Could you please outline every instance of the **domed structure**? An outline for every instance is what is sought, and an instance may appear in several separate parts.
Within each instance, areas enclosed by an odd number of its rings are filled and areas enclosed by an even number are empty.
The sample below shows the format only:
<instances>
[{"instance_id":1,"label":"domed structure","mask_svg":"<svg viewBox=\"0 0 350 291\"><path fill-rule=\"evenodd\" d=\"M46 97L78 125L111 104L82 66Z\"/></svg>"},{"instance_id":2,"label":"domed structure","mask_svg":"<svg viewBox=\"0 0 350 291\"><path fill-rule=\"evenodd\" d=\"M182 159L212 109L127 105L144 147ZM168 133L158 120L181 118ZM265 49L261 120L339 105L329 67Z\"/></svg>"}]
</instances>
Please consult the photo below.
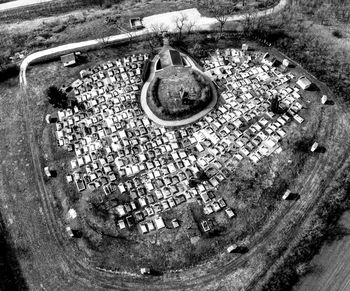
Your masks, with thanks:
<instances>
[{"instance_id":1,"label":"domed structure","mask_svg":"<svg viewBox=\"0 0 350 291\"><path fill-rule=\"evenodd\" d=\"M142 90L141 97L141 106L150 119L161 125L172 127L185 125L194 122L205 115L215 106L217 99L217 95L216 90L209 77L204 74L190 57L169 46L166 41L165 44L158 54L153 58L150 70L150 75Z\"/></svg>"}]
</instances>

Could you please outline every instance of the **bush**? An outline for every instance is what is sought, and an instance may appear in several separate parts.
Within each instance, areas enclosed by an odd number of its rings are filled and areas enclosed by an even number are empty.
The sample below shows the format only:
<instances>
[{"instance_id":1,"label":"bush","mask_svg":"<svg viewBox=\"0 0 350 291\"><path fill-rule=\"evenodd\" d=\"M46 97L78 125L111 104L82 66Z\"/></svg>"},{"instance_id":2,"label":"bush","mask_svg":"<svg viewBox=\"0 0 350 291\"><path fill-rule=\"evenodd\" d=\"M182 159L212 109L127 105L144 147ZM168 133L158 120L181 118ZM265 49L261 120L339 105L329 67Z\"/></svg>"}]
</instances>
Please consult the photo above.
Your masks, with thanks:
<instances>
[{"instance_id":1,"label":"bush","mask_svg":"<svg viewBox=\"0 0 350 291\"><path fill-rule=\"evenodd\" d=\"M14 77L18 76L20 70L18 65L16 64L11 64L4 67L0 71L0 82L2 82L11 78Z\"/></svg>"},{"instance_id":2,"label":"bush","mask_svg":"<svg viewBox=\"0 0 350 291\"><path fill-rule=\"evenodd\" d=\"M343 37L342 32L338 30L334 30L332 33L333 36L337 38L342 38Z\"/></svg>"},{"instance_id":3,"label":"bush","mask_svg":"<svg viewBox=\"0 0 350 291\"><path fill-rule=\"evenodd\" d=\"M66 29L66 25L64 24L60 24L52 28L52 32L55 33L59 33L65 30Z\"/></svg>"},{"instance_id":4,"label":"bush","mask_svg":"<svg viewBox=\"0 0 350 291\"><path fill-rule=\"evenodd\" d=\"M47 90L47 94L49 102L49 103L53 105L53 107L62 108L67 108L68 106L68 100L67 95L60 90L55 86L50 86Z\"/></svg>"}]
</instances>

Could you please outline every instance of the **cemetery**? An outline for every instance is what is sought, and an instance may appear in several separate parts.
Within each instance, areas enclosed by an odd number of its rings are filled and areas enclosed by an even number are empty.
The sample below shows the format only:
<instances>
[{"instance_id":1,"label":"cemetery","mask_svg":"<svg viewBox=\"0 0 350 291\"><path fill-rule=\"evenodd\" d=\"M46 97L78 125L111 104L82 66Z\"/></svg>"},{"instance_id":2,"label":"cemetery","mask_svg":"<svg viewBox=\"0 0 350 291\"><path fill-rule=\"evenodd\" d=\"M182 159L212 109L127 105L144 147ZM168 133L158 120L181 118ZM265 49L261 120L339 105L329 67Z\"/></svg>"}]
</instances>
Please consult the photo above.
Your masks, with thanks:
<instances>
[{"instance_id":1,"label":"cemetery","mask_svg":"<svg viewBox=\"0 0 350 291\"><path fill-rule=\"evenodd\" d=\"M302 86L297 75L289 69L286 61L276 67L274 62L266 62L267 54L256 50L249 50L244 44L241 49L226 48L213 50L209 56L202 60L203 74L212 83L217 99L213 107L201 117L188 124L178 124L168 125L169 120L154 123L142 106L142 94L145 84L141 78L144 63L151 61L156 69L160 58L156 56L152 61L147 54L131 55L109 61L81 72L81 77L71 84L78 105L71 109L57 111L56 136L58 146L75 154L67 171L66 182L73 185L88 200L97 200L114 216L116 233L132 237L144 236L143 240L150 240L160 231L166 238L170 230L173 239L176 233L186 233L192 245L196 245L200 237L215 230L218 225L232 224L237 218L237 207L230 198L221 196L222 187L241 166L243 162L258 166L273 155L277 158L282 153L281 141L287 136L290 126L299 126L304 123L304 117L299 114L304 105ZM163 86L175 81L180 67L187 74L191 74L186 65L194 62L186 55L187 61L176 64L181 58L181 54L165 52L176 56L161 62L168 70ZM198 205L200 221L189 223L185 221L187 205ZM173 98L162 89L158 92L161 103ZM278 97L278 106L283 112L275 113L271 112L271 103ZM171 92L183 97L185 90L182 85ZM216 217L220 217L220 223L215 222ZM281 194L280 200L286 199Z\"/></svg>"}]
</instances>

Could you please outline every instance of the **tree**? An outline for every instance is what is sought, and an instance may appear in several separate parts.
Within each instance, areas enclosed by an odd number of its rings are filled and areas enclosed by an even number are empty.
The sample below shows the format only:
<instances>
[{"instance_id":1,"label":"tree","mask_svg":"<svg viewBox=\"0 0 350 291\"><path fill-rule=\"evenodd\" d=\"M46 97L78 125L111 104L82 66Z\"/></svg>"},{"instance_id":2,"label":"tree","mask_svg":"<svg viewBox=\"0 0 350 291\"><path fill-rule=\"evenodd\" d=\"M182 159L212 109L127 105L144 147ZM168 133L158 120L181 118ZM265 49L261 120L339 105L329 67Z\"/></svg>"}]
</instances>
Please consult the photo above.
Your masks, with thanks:
<instances>
[{"instance_id":1,"label":"tree","mask_svg":"<svg viewBox=\"0 0 350 291\"><path fill-rule=\"evenodd\" d=\"M208 10L215 18L219 23L219 39L222 36L224 27L229 17L233 12L237 10L237 5L239 1L240 0L232 0L224 3L220 3L220 1L214 0L207 0L202 4L204 8Z\"/></svg>"},{"instance_id":2,"label":"tree","mask_svg":"<svg viewBox=\"0 0 350 291\"><path fill-rule=\"evenodd\" d=\"M182 13L178 16L175 18L175 22L178 33L178 39L181 40L182 38L182 34L184 27L185 29L185 24L188 20L188 17Z\"/></svg>"},{"instance_id":3,"label":"tree","mask_svg":"<svg viewBox=\"0 0 350 291\"><path fill-rule=\"evenodd\" d=\"M7 60L6 56L2 55L0 55L0 70L3 70L6 66L8 63L8 58Z\"/></svg>"},{"instance_id":4,"label":"tree","mask_svg":"<svg viewBox=\"0 0 350 291\"><path fill-rule=\"evenodd\" d=\"M51 103L54 107L63 108L67 108L68 106L68 100L67 95L55 86L50 86L47 90L47 94L50 105Z\"/></svg>"},{"instance_id":5,"label":"tree","mask_svg":"<svg viewBox=\"0 0 350 291\"><path fill-rule=\"evenodd\" d=\"M196 24L195 21L191 20L190 21L189 20L185 26L185 28L188 34L191 34L192 33L194 29Z\"/></svg>"},{"instance_id":6,"label":"tree","mask_svg":"<svg viewBox=\"0 0 350 291\"><path fill-rule=\"evenodd\" d=\"M243 25L244 31L249 32L250 32L257 28L257 19L258 19L256 10L254 8L250 8L246 13L243 21Z\"/></svg>"},{"instance_id":7,"label":"tree","mask_svg":"<svg viewBox=\"0 0 350 291\"><path fill-rule=\"evenodd\" d=\"M155 55L157 51L156 48L160 46L162 42L162 36L163 32L167 30L167 28L165 25L161 24L159 25L152 25L150 29L149 33L147 36L147 41L150 48L150 53L151 55Z\"/></svg>"},{"instance_id":8,"label":"tree","mask_svg":"<svg viewBox=\"0 0 350 291\"><path fill-rule=\"evenodd\" d=\"M271 101L271 103L270 108L272 112L276 114L280 114L280 100L278 96L275 96Z\"/></svg>"}]
</instances>

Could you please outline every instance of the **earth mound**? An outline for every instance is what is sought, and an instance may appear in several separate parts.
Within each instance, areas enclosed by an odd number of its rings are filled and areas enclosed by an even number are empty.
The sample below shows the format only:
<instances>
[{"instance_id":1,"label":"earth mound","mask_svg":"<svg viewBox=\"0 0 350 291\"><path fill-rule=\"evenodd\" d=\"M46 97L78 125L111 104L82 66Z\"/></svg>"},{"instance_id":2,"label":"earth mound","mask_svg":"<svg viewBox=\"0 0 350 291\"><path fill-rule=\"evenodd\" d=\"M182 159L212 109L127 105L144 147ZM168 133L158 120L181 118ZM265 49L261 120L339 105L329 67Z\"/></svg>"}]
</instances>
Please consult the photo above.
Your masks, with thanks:
<instances>
[{"instance_id":1,"label":"earth mound","mask_svg":"<svg viewBox=\"0 0 350 291\"><path fill-rule=\"evenodd\" d=\"M199 71L188 67L169 67L156 74L150 85L147 94L148 104L154 114L163 119L168 120L176 120L190 117L204 109L211 101L213 96L212 87L210 84L211 80L209 78Z\"/></svg>"}]
</instances>

